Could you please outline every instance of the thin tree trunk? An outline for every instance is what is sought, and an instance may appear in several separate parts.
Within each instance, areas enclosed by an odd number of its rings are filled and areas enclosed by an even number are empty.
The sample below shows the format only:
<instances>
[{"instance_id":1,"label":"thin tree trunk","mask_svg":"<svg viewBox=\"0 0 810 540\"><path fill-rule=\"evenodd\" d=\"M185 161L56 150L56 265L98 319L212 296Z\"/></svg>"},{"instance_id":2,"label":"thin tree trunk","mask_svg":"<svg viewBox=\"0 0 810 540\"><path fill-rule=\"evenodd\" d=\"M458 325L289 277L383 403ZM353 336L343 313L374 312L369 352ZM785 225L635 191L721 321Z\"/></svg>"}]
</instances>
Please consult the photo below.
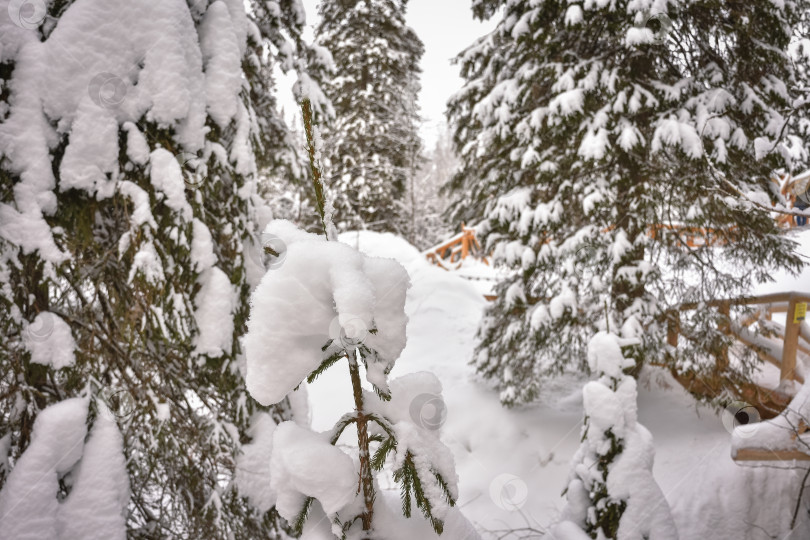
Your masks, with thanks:
<instances>
[{"instance_id":1,"label":"thin tree trunk","mask_svg":"<svg viewBox=\"0 0 810 540\"><path fill-rule=\"evenodd\" d=\"M357 417L357 428L360 468L360 481L365 506L365 510L361 516L362 523L364 532L372 530L374 494L373 481L373 474L371 465L367 424L368 418L364 411L363 396L358 364L356 357L349 357L349 365Z\"/></svg>"}]
</instances>

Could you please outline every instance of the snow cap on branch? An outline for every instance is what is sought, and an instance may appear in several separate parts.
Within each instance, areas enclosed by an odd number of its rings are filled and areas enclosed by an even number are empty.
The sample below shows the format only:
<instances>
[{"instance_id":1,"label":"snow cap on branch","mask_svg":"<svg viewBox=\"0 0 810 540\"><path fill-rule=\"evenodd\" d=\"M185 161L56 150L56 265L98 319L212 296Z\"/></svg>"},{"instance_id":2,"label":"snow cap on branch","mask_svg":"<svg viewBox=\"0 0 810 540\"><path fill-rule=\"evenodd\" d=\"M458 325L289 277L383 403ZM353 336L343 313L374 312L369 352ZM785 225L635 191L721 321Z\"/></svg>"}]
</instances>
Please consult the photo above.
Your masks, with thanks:
<instances>
[{"instance_id":1,"label":"snow cap on branch","mask_svg":"<svg viewBox=\"0 0 810 540\"><path fill-rule=\"evenodd\" d=\"M279 402L322 363L324 344L342 334L359 341L377 353L374 360L382 365L369 367L369 372L389 372L405 345L407 317L404 312L405 296L409 283L408 274L395 260L369 257L340 242L327 242L324 237L303 232L285 219L269 223L264 234L278 237L286 248L282 265L267 272L252 295L251 312L245 344L247 361L246 387L253 397L265 405Z\"/></svg>"}]
</instances>

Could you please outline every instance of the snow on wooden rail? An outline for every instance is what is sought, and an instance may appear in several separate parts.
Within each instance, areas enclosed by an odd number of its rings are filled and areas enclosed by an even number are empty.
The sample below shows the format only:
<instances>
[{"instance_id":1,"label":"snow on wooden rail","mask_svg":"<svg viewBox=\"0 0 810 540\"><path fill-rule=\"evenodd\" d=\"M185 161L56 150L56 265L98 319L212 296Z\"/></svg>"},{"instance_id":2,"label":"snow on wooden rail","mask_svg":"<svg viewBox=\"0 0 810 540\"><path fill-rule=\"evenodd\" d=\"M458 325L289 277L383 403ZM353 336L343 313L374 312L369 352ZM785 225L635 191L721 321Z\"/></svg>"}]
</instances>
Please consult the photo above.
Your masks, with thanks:
<instances>
[{"instance_id":1,"label":"snow on wooden rail","mask_svg":"<svg viewBox=\"0 0 810 540\"><path fill-rule=\"evenodd\" d=\"M807 464L801 465L797 462L805 462L810 461L810 447L806 439L809 428L799 410L789 409L776 419L744 426L739 433L735 431L732 435L732 458L737 462L746 465L758 462L772 462L777 461L789 466L806 468Z\"/></svg>"},{"instance_id":2,"label":"snow on wooden rail","mask_svg":"<svg viewBox=\"0 0 810 540\"><path fill-rule=\"evenodd\" d=\"M717 353L713 372L708 375L671 372L677 381L691 393L704 397L715 398L730 390L739 399L753 405L763 418L772 418L781 412L789 403L795 392L796 383L804 383L804 377L796 363L799 352L810 355L810 328L805 321L807 303L810 303L810 294L796 292L787 292L774 294L685 303L667 313L668 334L667 341L670 346L677 347L680 330L680 312L710 308L716 308L722 316L720 326L722 331L756 352L763 361L773 364L780 369L780 379L777 388L769 389L752 382L735 382L729 386L723 375L729 364L728 350L724 348ZM729 309L733 306L758 306L739 321L731 321ZM773 313L786 313L786 321L784 327L770 320ZM767 330L763 333L752 332L747 327L756 322Z\"/></svg>"}]
</instances>

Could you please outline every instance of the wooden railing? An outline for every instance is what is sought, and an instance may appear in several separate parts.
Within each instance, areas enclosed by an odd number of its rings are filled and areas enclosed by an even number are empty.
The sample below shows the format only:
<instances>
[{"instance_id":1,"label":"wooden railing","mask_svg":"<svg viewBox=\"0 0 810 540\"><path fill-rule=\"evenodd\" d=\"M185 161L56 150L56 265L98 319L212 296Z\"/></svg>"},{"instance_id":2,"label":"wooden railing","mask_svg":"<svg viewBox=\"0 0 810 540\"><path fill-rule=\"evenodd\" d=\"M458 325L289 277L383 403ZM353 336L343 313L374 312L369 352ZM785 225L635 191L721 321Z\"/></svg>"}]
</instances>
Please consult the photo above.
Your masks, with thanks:
<instances>
[{"instance_id":1,"label":"wooden railing","mask_svg":"<svg viewBox=\"0 0 810 540\"><path fill-rule=\"evenodd\" d=\"M716 308L721 316L719 329L755 351L762 360L780 368L780 384L774 389L765 388L752 382L736 383L730 389L723 375L729 364L728 349L724 348L717 352L715 368L712 374L702 374L678 373L672 369L673 376L691 393L711 398L716 397L729 390L736 394L739 399L756 407L764 419L773 417L783 410L792 397L787 381L804 382L804 378L796 369L798 351L810 355L810 327L804 322L807 305L810 301L810 294L796 292L774 294L726 299L718 299L702 302L685 303L667 313L667 341L670 346L677 347L680 333L680 313L687 311L709 307ZM781 348L774 340L760 336L747 328L759 320L770 334L782 340ZM731 306L755 306L754 310L739 321L733 321L730 317ZM786 324L782 327L774 323L767 323L774 313L786 313Z\"/></svg>"},{"instance_id":2,"label":"wooden railing","mask_svg":"<svg viewBox=\"0 0 810 540\"><path fill-rule=\"evenodd\" d=\"M488 259L484 253L476 236L474 228L467 227L462 223L461 228L461 232L447 240L425 251L424 253L429 262L447 270L458 268L465 257L472 256L482 260L485 264L489 264Z\"/></svg>"}]
</instances>

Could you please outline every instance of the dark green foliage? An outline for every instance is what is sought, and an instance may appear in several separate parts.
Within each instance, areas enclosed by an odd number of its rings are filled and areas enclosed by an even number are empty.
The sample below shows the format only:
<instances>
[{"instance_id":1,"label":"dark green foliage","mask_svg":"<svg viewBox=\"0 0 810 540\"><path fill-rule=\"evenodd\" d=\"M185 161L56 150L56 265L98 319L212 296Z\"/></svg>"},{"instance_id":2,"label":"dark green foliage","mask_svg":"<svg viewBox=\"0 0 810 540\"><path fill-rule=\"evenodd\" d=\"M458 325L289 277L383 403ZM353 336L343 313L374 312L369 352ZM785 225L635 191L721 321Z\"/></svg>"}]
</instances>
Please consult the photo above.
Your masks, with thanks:
<instances>
[{"instance_id":1,"label":"dark green foliage","mask_svg":"<svg viewBox=\"0 0 810 540\"><path fill-rule=\"evenodd\" d=\"M398 230L402 210L398 203L405 193L407 180L416 170L421 144L417 131L418 116L416 99L419 89L419 64L424 48L418 37L405 23L406 0L326 0L320 4L321 21L316 31L318 43L330 51L335 63L333 77L324 84L324 91L334 105L335 118L324 127L324 153L328 161L326 182L336 209L335 222L339 228L364 228L392 231Z\"/></svg>"},{"instance_id":2,"label":"dark green foliage","mask_svg":"<svg viewBox=\"0 0 810 540\"><path fill-rule=\"evenodd\" d=\"M239 494L232 480L241 444L250 441L246 434L252 414L262 409L279 422L291 418L287 401L271 408L262 407L247 395L239 365L241 351L238 338L245 333L251 285L250 250L258 245L257 197L251 195L256 175L242 171L227 155L241 141L237 121L220 127L209 116L207 141L223 147L224 160L209 150L193 163L181 163L191 217L167 207L164 195L151 184L149 167L129 160L126 131L119 130L119 182L128 181L146 192L155 225L133 224L134 202L119 190L105 199L78 189L57 191L58 209L46 218L59 248L72 255L68 261L54 266L0 238L2 265L0 372L0 437L10 435L10 460L12 465L28 447L33 422L40 410L61 400L88 392L93 399L107 401L110 393L120 396L111 401L124 437L131 493L127 525L130 538L277 538L288 527L273 509L260 514ZM269 10L263 2L251 2L251 17L260 35L250 34L242 65L246 79L240 97L242 106L255 116L246 150L254 153L258 166L275 171L288 170L295 157L294 142L277 109L272 71L275 66L305 72L307 50L283 46L289 41L299 46L303 22L290 2L282 2L280 11ZM202 354L194 348L199 332L194 314L202 289L202 276L191 260L192 217L201 221L211 233L216 266L226 275L234 294L232 346L220 354ZM76 365L58 370L33 363L22 342L25 322L46 311L59 316L70 326L76 345ZM176 131L142 116L135 124L151 152L161 147L175 156L182 151ZM21 181L0 155L0 204L15 205L13 187ZM135 263L144 246L151 245L163 271L163 279L150 279ZM50 2L48 22L39 30L44 41L72 2ZM0 101L5 115L14 65L4 63L0 68ZM54 145L49 157L58 182L68 137L65 133ZM189 2L190 17L199 25L209 2ZM267 52L269 43L285 52L283 58ZM136 404L132 410L122 411L121 399ZM159 417L158 407L168 406L169 417ZM211 501L215 494L222 501L219 511ZM0 489L7 473L0 471Z\"/></svg>"},{"instance_id":3,"label":"dark green foliage","mask_svg":"<svg viewBox=\"0 0 810 540\"><path fill-rule=\"evenodd\" d=\"M567 370L582 370L586 339L605 327L641 338L642 345L635 355L638 362L703 365L713 362L719 339L717 314L694 323L695 331L682 334L683 350L666 350L665 311L682 302L747 293L754 281L767 281L775 268L796 271L801 265L792 241L777 228L771 209L785 211L785 201L770 179L777 169L800 171L807 167L807 56L787 54L791 40L807 33L808 2L786 2L783 10L768 2L669 2L667 13L648 12L641 4L623 1L602 7L557 1L500 0L474 2L475 14L485 18L503 9L498 27L463 53L459 59L467 86L451 100L449 113L462 166L448 187L455 195L452 217L472 224L484 219L483 237L497 264L511 269L481 325L475 363L480 372L496 381L508 406L533 400L545 378ZM708 232L725 240L711 247L690 248L682 235L666 226ZM746 358L731 376L748 377L757 359Z\"/></svg>"},{"instance_id":4,"label":"dark green foliage","mask_svg":"<svg viewBox=\"0 0 810 540\"><path fill-rule=\"evenodd\" d=\"M602 531L607 538L616 538L622 516L627 505L626 500L616 499L608 493L607 482L610 465L614 463L623 451L623 443L610 429L603 434L610 442L610 448L604 455L598 455L597 468L601 475L601 481L596 481L591 488L591 499L594 509L592 520L590 514L586 520L586 532L593 538L598 538L598 531ZM586 417L585 423L587 431L588 421Z\"/></svg>"}]
</instances>

